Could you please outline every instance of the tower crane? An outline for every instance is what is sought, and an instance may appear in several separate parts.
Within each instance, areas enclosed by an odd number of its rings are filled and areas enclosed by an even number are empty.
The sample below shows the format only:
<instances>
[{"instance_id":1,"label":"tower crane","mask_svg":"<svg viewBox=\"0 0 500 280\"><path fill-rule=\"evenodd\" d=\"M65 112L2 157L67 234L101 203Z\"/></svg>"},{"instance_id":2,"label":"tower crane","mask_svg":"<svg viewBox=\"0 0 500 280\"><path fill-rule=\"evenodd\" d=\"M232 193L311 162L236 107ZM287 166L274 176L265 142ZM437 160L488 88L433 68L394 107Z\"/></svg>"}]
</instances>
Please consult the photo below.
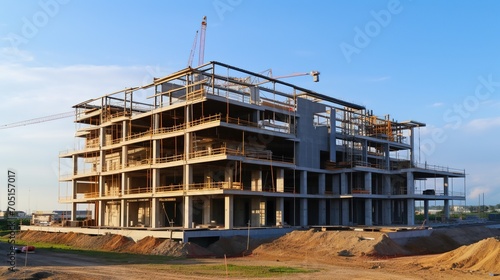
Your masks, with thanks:
<instances>
[{"instance_id":1,"label":"tower crane","mask_svg":"<svg viewBox=\"0 0 500 280\"><path fill-rule=\"evenodd\" d=\"M200 32L198 29L196 32L194 41L191 49L190 54L188 61L188 67L191 67L192 65L193 60L197 44L198 38L198 33L200 33L200 41L199 50L198 65L202 65L204 62L204 58L205 40L207 24L207 18L208 17L204 16L201 25Z\"/></svg>"},{"instance_id":2,"label":"tower crane","mask_svg":"<svg viewBox=\"0 0 500 280\"><path fill-rule=\"evenodd\" d=\"M201 24L200 42L199 51L199 58L198 65L202 65L204 62L204 55L205 43L205 39L207 24L207 18L205 15L204 17Z\"/></svg>"},{"instance_id":3,"label":"tower crane","mask_svg":"<svg viewBox=\"0 0 500 280\"><path fill-rule=\"evenodd\" d=\"M73 117L75 116L75 111L70 111L72 112L68 112L51 115L32 119L21 121L3 125L0 125L0 130L3 129L7 129L22 126L30 125L44 122L51 121L64 118Z\"/></svg>"},{"instance_id":4,"label":"tower crane","mask_svg":"<svg viewBox=\"0 0 500 280\"><path fill-rule=\"evenodd\" d=\"M195 40L194 38L193 44L191 49L189 58L187 67L191 67L194 56L195 51L197 43L198 36L198 32L199 32L197 29L195 36Z\"/></svg>"}]
</instances>

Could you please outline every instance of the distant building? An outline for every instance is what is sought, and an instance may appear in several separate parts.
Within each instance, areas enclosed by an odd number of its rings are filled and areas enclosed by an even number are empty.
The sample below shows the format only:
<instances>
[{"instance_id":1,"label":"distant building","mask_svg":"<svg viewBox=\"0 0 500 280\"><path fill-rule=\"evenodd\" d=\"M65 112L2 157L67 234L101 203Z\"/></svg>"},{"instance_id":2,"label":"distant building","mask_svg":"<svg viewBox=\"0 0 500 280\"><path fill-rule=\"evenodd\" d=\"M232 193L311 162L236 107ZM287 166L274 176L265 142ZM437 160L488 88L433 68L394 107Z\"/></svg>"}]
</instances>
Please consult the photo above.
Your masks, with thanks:
<instances>
[{"instance_id":1,"label":"distant building","mask_svg":"<svg viewBox=\"0 0 500 280\"><path fill-rule=\"evenodd\" d=\"M54 222L54 218L56 214L55 212L45 211L36 211L32 213L31 222L32 225L43 226L49 226Z\"/></svg>"},{"instance_id":2,"label":"distant building","mask_svg":"<svg viewBox=\"0 0 500 280\"><path fill-rule=\"evenodd\" d=\"M71 220L72 215L72 211L68 210L54 210L56 211L52 211L55 213L54 220L58 222L69 220ZM76 220L79 220L92 219L92 215L93 215L92 211L82 210L77 210L76 213L76 217L75 215Z\"/></svg>"},{"instance_id":3,"label":"distant building","mask_svg":"<svg viewBox=\"0 0 500 280\"><path fill-rule=\"evenodd\" d=\"M21 219L25 218L29 218L29 214L28 216L24 211L14 211L14 213L13 217ZM0 219L7 219L7 215L8 215L7 211L0 211Z\"/></svg>"}]
</instances>

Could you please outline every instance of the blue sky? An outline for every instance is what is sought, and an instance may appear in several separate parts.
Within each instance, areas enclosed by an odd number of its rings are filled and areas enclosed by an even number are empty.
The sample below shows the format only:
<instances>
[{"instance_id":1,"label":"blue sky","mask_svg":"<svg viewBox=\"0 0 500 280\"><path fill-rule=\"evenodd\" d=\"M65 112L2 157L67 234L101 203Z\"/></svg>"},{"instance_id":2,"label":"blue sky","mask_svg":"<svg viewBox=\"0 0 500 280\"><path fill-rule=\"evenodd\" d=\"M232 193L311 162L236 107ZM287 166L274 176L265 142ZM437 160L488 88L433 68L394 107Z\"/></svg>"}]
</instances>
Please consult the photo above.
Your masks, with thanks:
<instances>
[{"instance_id":1,"label":"blue sky","mask_svg":"<svg viewBox=\"0 0 500 280\"><path fill-rule=\"evenodd\" d=\"M0 0L0 125L70 111L71 106L82 101L131 86L137 86L186 66L194 37L203 16L207 16L208 24L205 47L205 61L216 60L257 72L271 68L275 76L317 70L321 72L321 83L312 83L309 77L290 78L286 81L338 98L363 105L379 116L390 114L391 118L401 121L410 119L426 123L428 127L420 130L420 161L467 170L467 205L477 204L479 194L485 193L485 204L500 204L500 150L496 143L500 129L500 38L498 34L500 1L419 1L415 0L353 1L263 1L235 0L179 1L106 1L48 0L28 1ZM19 209L24 211L64 209L68 206L57 204L58 190L58 152L73 148L75 126L70 118L23 127L0 130L0 170L14 168L18 171L19 187ZM6 208L6 196L0 195L0 208ZM6 182L5 171L0 180Z\"/></svg>"}]
</instances>

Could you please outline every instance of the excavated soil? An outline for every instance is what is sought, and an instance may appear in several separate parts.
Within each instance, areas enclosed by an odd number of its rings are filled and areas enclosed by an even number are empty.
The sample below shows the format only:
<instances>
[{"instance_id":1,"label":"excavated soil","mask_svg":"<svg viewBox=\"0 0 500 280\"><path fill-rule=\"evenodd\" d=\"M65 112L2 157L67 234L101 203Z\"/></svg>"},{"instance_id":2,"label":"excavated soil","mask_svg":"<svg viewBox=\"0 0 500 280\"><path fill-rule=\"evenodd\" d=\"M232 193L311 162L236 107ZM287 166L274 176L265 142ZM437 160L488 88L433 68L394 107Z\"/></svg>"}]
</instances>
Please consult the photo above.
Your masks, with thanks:
<instances>
[{"instance_id":1,"label":"excavated soil","mask_svg":"<svg viewBox=\"0 0 500 280\"><path fill-rule=\"evenodd\" d=\"M431 257L424 261L422 261L422 265L427 266L437 266L446 269L457 269L477 271L483 271L491 273L495 275L500 274L500 239L491 237L480 241L471 245L460 247L450 252L445 253L435 257Z\"/></svg>"},{"instance_id":2,"label":"excavated soil","mask_svg":"<svg viewBox=\"0 0 500 280\"><path fill-rule=\"evenodd\" d=\"M278 257L285 258L301 257L306 254L311 257L327 259L337 256L397 256L410 255L411 253L397 244L385 234L377 232L330 231L320 232L311 229L308 231L294 231L268 244L264 244L253 251L253 255L274 255Z\"/></svg>"},{"instance_id":3,"label":"excavated soil","mask_svg":"<svg viewBox=\"0 0 500 280\"><path fill-rule=\"evenodd\" d=\"M177 257L206 257L213 256L213 253L202 247L193 243L181 243L168 239L163 239L148 237L142 239L136 242L130 238L120 235L108 234L95 236L84 234L71 232L67 233L53 233L37 231L23 231L16 237L23 242L44 242L58 244L63 244L82 249L110 251L128 253L156 255L163 255Z\"/></svg>"},{"instance_id":4,"label":"excavated soil","mask_svg":"<svg viewBox=\"0 0 500 280\"><path fill-rule=\"evenodd\" d=\"M214 257L247 256L233 259L235 263L259 265L282 264L316 267L321 271L311 277L321 279L403 279L484 279L484 277L500 276L500 240L495 236L500 236L500 229L493 229L482 226L461 226L435 229L430 236L395 241L382 232L356 231L333 231L297 230L273 240L253 239L248 240L246 236L236 236L229 238L223 238L205 248L193 243L181 243L167 239L148 237L136 242L125 236L108 234L100 236L94 236L76 233L51 233L36 231L21 232L17 237L20 242L44 242L68 245L77 248L143 254L163 255L178 257ZM125 266L105 266L114 273L124 273L122 279L138 279L142 269L131 270ZM172 279L182 278L184 274L172 273ZM65 278L49 277L46 279L63 279ZM77 267L71 273L80 272ZM165 272L157 271L160 275Z\"/></svg>"}]
</instances>

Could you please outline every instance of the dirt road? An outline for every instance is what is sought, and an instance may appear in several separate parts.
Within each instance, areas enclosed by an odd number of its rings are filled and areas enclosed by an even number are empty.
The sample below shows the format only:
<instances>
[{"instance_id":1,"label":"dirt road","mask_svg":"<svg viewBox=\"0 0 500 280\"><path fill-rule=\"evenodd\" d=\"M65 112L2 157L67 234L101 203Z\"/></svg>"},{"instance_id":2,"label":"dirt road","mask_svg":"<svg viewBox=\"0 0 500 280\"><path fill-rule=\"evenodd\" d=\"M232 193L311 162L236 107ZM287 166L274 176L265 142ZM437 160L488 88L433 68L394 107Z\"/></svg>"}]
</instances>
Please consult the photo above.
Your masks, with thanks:
<instances>
[{"instance_id":1,"label":"dirt road","mask_svg":"<svg viewBox=\"0 0 500 280\"><path fill-rule=\"evenodd\" d=\"M128 261L130 263L117 263L97 257L85 256L75 253L63 253L40 248L33 254L17 254L18 271L11 273L5 265L0 274L1 279L70 279L75 280L88 279L219 279L226 275L212 276L198 276L190 271L192 266L202 264L209 265L222 264L224 259L190 259L168 260L163 264L140 264ZM290 277L294 279L406 279L484 279L485 275L474 274L457 271L438 271L418 266L415 262L419 257L411 257L388 259L357 258L341 257L326 260L304 255L303 258L287 259L272 259L262 256L256 257L252 256L229 259L227 263L239 265L274 266L288 266L309 269L317 272L302 274L294 274ZM169 271L168 266L181 264L185 267L185 271ZM7 244L1 243L0 248L1 252L8 252ZM230 279L237 279L228 274ZM274 279L282 279L284 275Z\"/></svg>"}]
</instances>

